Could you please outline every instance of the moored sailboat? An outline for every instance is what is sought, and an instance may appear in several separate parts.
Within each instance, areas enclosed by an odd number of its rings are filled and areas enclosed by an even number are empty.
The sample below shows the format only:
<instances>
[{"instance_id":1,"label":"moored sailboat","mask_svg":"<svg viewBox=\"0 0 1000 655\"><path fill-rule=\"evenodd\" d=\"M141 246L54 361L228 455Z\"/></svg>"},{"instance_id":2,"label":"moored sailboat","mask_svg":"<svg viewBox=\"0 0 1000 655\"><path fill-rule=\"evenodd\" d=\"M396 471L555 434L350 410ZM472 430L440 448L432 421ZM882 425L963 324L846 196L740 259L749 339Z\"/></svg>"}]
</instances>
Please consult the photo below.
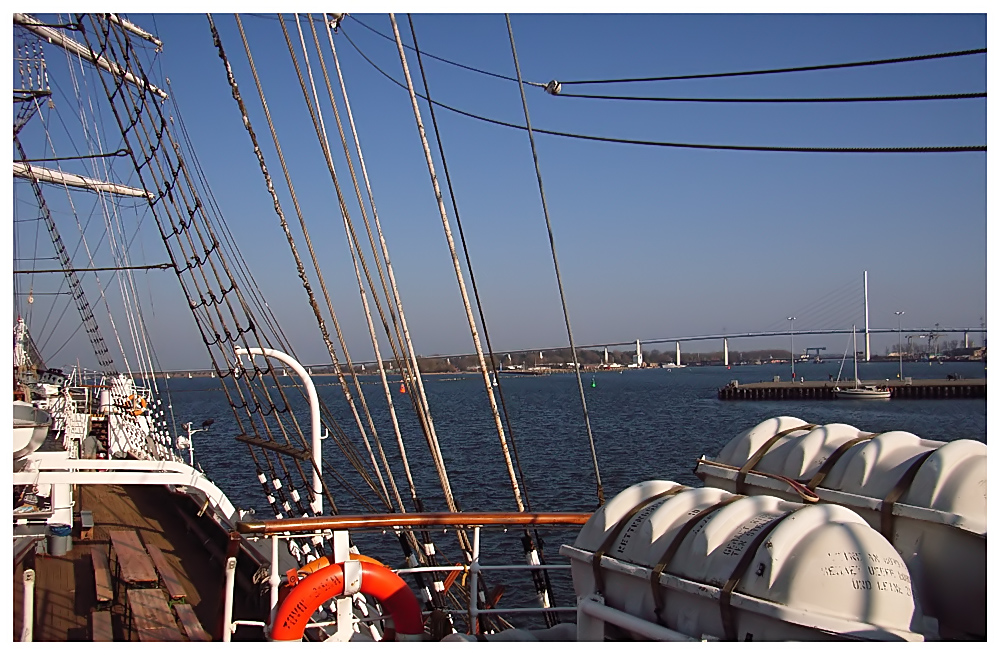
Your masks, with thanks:
<instances>
[{"instance_id":1,"label":"moored sailboat","mask_svg":"<svg viewBox=\"0 0 1000 655\"><path fill-rule=\"evenodd\" d=\"M835 398L844 399L854 399L858 400L867 399L882 400L891 398L891 393L888 387L868 384L862 385L858 375L856 326L852 326L852 335L854 347L853 365L854 365L854 387L835 387L833 391Z\"/></svg>"}]
</instances>

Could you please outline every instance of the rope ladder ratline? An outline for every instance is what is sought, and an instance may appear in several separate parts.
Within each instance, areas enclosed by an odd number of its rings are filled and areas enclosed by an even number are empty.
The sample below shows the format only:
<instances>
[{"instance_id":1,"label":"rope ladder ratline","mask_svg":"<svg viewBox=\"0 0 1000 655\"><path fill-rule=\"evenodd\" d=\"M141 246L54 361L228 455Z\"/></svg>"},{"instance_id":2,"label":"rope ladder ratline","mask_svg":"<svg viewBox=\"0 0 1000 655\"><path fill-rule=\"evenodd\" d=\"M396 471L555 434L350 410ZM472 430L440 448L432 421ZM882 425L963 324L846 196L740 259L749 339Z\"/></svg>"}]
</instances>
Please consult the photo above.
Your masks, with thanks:
<instances>
[{"instance_id":1,"label":"rope ladder ratline","mask_svg":"<svg viewBox=\"0 0 1000 655\"><path fill-rule=\"evenodd\" d=\"M97 359L106 373L111 374L115 373L115 365L108 348L102 336L91 307L86 297L80 281L72 267L67 251L46 203L39 181L30 173L28 177L51 239L66 275L73 297ZM15 135L14 144L22 160L26 158L26 153L19 139Z\"/></svg>"},{"instance_id":2,"label":"rope ladder ratline","mask_svg":"<svg viewBox=\"0 0 1000 655\"><path fill-rule=\"evenodd\" d=\"M587 407L577 353L572 333L571 324L555 247L554 235L543 186L541 172L525 94L523 86L519 84L520 92L533 159L543 212L548 233L551 253L572 357L576 375L590 450L594 467L599 505L603 505L605 501L603 485L601 479L594 439ZM509 14L505 14L512 54L518 79L521 80L521 73Z\"/></svg>"},{"instance_id":3,"label":"rope ladder ratline","mask_svg":"<svg viewBox=\"0 0 1000 655\"><path fill-rule=\"evenodd\" d=\"M149 93L148 85L140 86L138 102L129 94L135 116L123 106L128 122L124 121L115 99L124 105L127 92L122 90L123 83L120 79L113 90L109 88L105 76L100 76L123 137L129 142L131 133L136 139L129 149L136 170L147 190L151 186L146 179L150 175L158 194L148 199L163 240L172 261L176 262L175 248L179 248L182 259L192 258L193 263L183 269L177 269L178 276L212 360L213 367L222 378L234 375L235 371L228 362L231 350L222 349L222 344L238 343L250 347L245 337L249 333L257 334L251 312L235 284L224 259L217 259L217 243L210 222L201 223L197 218L206 218L198 211L202 206L181 158L179 149L170 136L169 128L158 103L146 97ZM239 409L245 409L253 432L258 435L258 422L251 419L257 413L266 427L266 415L257 401L249 402L239 385L235 385L240 401L235 400L228 385L223 384L224 389L232 407L238 424L242 424ZM247 325L242 328L230 295L234 292L246 313ZM147 128L144 123L151 121L144 109L150 105L159 116L159 122ZM269 457L263 457L274 481L279 478ZM109 29L105 27L102 53L110 47ZM219 294L213 292L206 268L214 275ZM222 308L226 307L235 324L231 332ZM184 277L189 277L196 293L193 295ZM163 135L172 148L161 148ZM251 449L251 455L259 469L260 462ZM327 488L323 488L332 506L334 504ZM170 160L172 150L177 153L175 161ZM228 277L228 285L222 282L222 276ZM219 354L226 364L220 367ZM187 222L182 217L182 211L187 214ZM178 203L184 203L185 209L181 210ZM195 243L194 236L200 241L200 247ZM157 136L155 142L149 133ZM142 142L145 137L148 148Z\"/></svg>"}]
</instances>

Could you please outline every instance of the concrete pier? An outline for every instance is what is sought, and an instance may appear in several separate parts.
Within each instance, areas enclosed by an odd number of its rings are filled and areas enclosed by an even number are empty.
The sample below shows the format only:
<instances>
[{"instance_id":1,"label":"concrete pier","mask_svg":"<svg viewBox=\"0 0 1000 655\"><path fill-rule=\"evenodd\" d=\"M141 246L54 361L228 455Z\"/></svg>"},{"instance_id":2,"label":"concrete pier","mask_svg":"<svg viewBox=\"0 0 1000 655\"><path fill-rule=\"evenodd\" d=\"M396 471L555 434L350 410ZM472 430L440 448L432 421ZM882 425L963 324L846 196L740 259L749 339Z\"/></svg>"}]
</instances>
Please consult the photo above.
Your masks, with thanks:
<instances>
[{"instance_id":1,"label":"concrete pier","mask_svg":"<svg viewBox=\"0 0 1000 655\"><path fill-rule=\"evenodd\" d=\"M764 382L743 384L732 382L728 385L719 389L717 397L721 400L791 400L834 399L833 389L838 386L844 388L853 387L853 381L842 380L839 384L832 381L782 382ZM873 385L889 387L891 398L910 399L986 398L986 379L960 379L958 380L873 380L861 381L861 386Z\"/></svg>"}]
</instances>

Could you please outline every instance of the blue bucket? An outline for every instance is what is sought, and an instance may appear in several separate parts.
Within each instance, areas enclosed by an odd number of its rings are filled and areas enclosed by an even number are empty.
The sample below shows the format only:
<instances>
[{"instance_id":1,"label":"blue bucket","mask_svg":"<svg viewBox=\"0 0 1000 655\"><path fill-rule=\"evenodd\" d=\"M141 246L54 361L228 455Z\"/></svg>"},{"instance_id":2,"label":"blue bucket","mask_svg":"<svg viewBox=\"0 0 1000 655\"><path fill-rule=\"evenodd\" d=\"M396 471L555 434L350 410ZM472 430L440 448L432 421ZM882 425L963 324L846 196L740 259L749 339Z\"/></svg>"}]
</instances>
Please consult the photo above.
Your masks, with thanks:
<instances>
[{"instance_id":1,"label":"blue bucket","mask_svg":"<svg viewBox=\"0 0 1000 655\"><path fill-rule=\"evenodd\" d=\"M72 526L63 524L51 524L49 527L52 535L61 537L70 536L72 533Z\"/></svg>"},{"instance_id":2,"label":"blue bucket","mask_svg":"<svg viewBox=\"0 0 1000 655\"><path fill-rule=\"evenodd\" d=\"M48 554L54 556L64 556L72 547L72 526L63 524L51 524L49 527L49 535L47 540Z\"/></svg>"}]
</instances>

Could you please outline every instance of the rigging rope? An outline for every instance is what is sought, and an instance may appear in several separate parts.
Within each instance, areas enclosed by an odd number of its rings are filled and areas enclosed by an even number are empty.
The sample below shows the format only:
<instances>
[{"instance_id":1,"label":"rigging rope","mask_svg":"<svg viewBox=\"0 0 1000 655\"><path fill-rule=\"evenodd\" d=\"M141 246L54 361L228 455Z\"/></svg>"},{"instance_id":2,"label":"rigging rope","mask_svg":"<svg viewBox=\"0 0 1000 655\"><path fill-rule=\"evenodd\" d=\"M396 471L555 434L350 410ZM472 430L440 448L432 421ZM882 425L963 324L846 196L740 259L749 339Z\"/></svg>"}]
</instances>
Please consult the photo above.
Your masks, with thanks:
<instances>
[{"instance_id":1,"label":"rigging rope","mask_svg":"<svg viewBox=\"0 0 1000 655\"><path fill-rule=\"evenodd\" d=\"M129 155L124 149L120 149L114 152L62 157L42 158L36 158L24 160L27 163L51 161L60 161L79 160L105 158L116 157L123 157Z\"/></svg>"},{"instance_id":2,"label":"rigging rope","mask_svg":"<svg viewBox=\"0 0 1000 655\"><path fill-rule=\"evenodd\" d=\"M418 417L427 417L423 425L436 443L437 438L415 350L410 336L387 245L383 234L371 185L353 116L344 78L337 54L330 22L326 20L327 36L345 106L355 148L361 169L379 243L377 248L358 183L357 178L337 108L324 66L324 72L349 168L384 293L387 299L397 336L407 357L407 368L411 380L415 380L417 394L409 394L413 403L419 399L420 406L414 405ZM467 560L471 560L471 543L465 530L458 530L456 534L461 548ZM424 532L424 554L433 562L433 544L428 533ZM315 23L311 24L318 53L322 51L315 30ZM431 592L425 588L424 595L426 603L430 604ZM416 562L412 554L407 555L408 561ZM422 510L422 504L416 499L418 510ZM381 265L383 258L385 265L384 277ZM441 590L435 582L435 592ZM412 538L412 532L405 533ZM399 318L398 325L396 321L397 313ZM388 288L385 277L388 276ZM401 538L401 544L407 545Z\"/></svg>"},{"instance_id":3,"label":"rigging rope","mask_svg":"<svg viewBox=\"0 0 1000 655\"><path fill-rule=\"evenodd\" d=\"M519 507L519 511L531 510L527 489L524 483L525 478L517 452L513 429L506 406L501 384L497 375L497 367L477 284L460 215L437 121L433 103L428 103L432 124L453 211L458 229L466 266L469 274L476 306L490 358L490 368L497 386L507 430L510 434L510 441L524 497L523 508L515 486L515 499ZM427 98L431 97L422 59L423 54L418 45L412 15L407 14L414 46L411 48L416 54L423 84ZM492 395L491 385L487 383L487 394ZM514 472L509 469L507 474L514 479ZM495 402L493 408L495 414Z\"/></svg>"},{"instance_id":4,"label":"rigging rope","mask_svg":"<svg viewBox=\"0 0 1000 655\"><path fill-rule=\"evenodd\" d=\"M417 127L444 231L448 247L479 363L483 379L487 389L490 406L496 424L501 447L517 506L519 511L524 511L518 482L513 472L512 461L492 391L491 383L474 317L472 313L469 299L443 199L416 98L416 96L394 14L390 14L390 19L404 73Z\"/></svg>"},{"instance_id":5,"label":"rigging rope","mask_svg":"<svg viewBox=\"0 0 1000 655\"><path fill-rule=\"evenodd\" d=\"M689 103L840 103L944 100L985 98L987 94L983 92L925 95L890 96L846 97L792 98L716 98L670 97L623 96L581 94L570 94L559 92L555 92L550 94L559 97L635 101L643 101Z\"/></svg>"},{"instance_id":6,"label":"rigging rope","mask_svg":"<svg viewBox=\"0 0 1000 655\"><path fill-rule=\"evenodd\" d=\"M170 263L161 263L163 264L127 266L105 267L77 268L65 269L47 269L25 270L14 270L13 274L51 273L64 273L70 270L77 272L114 271L127 270L171 269L175 266Z\"/></svg>"},{"instance_id":7,"label":"rigging rope","mask_svg":"<svg viewBox=\"0 0 1000 655\"><path fill-rule=\"evenodd\" d=\"M435 55L423 51L422 55L453 66L488 76L513 82L519 82L516 78L501 74L495 73L457 62ZM387 40L394 41L393 37L385 34L373 28L351 14L347 14L346 17L351 19L370 31ZM535 82L525 81L521 83L540 88L545 88L547 84ZM410 49L417 53L417 48L403 44L405 48ZM345 31L342 25L340 31Z\"/></svg>"},{"instance_id":8,"label":"rigging rope","mask_svg":"<svg viewBox=\"0 0 1000 655\"><path fill-rule=\"evenodd\" d=\"M603 505L605 500L591 425L584 392L579 363L572 333L569 315L555 247L554 236L544 191L537 150L534 140L526 98L523 86L519 86L529 140L531 147L543 212L548 233L551 253L572 357L575 371L596 479L598 500L598 506ZM519 81L521 75L509 13L505 15L515 68Z\"/></svg>"},{"instance_id":9,"label":"rigging rope","mask_svg":"<svg viewBox=\"0 0 1000 655\"><path fill-rule=\"evenodd\" d=\"M490 360L490 366L503 413L517 470L517 476L508 463L508 475L514 483L513 488L515 499L520 511L532 511L525 477L517 449L513 426L509 416L501 382L498 375L497 365L478 288L450 174L433 103L429 103L432 125L461 242L478 314ZM552 587L546 569L541 572L533 569L532 576L542 607L551 607ZM541 545L541 539L536 529L533 540L530 530L525 529L522 542L529 564L544 563L544 556L536 550L535 542ZM411 14L407 14L411 34L425 93L430 99L430 92L421 51L419 47ZM502 424L494 400L491 405L502 445L504 438ZM548 612L543 615L547 626L552 628L558 621L558 616ZM486 390L492 401L493 392L490 384L487 380ZM518 494L517 478L524 498L523 505ZM481 360L481 367L486 364Z\"/></svg>"},{"instance_id":10,"label":"rigging rope","mask_svg":"<svg viewBox=\"0 0 1000 655\"><path fill-rule=\"evenodd\" d=\"M440 480L446 501L451 511L457 511L457 507L455 503L447 473L437 440L430 440L431 435L425 431L425 435L428 439L432 457ZM405 450L403 446L402 436L395 415L394 406L391 400L391 395L385 374L381 356L377 354L380 372L383 382L383 388L385 391L398 441L402 453L405 459ZM295 66L297 75L312 118L317 129L320 129L316 122L316 118L311 104L308 100L308 94L296 59L294 55L294 50L286 30L283 19L279 15L279 21L282 25L282 29L285 35L286 41ZM333 178L340 206L346 220L348 220L348 212L339 186L334 175ZM390 344L398 362L398 355L395 350L395 345L390 339ZM408 464L407 469L408 481L413 489L413 482L408 469ZM432 544L427 545L431 547L424 549L429 557L432 553ZM358 245L355 236L351 241L355 247ZM365 298L364 292L359 280L359 288L361 289L362 297ZM377 353L377 341L372 334L373 338L373 344L376 348ZM366 314L371 326L371 320L366 308ZM381 308L379 302L377 305L381 314ZM354 251L356 248L352 248L352 258L354 255ZM385 325L384 315L382 315L383 324ZM369 277L369 286L373 288ZM327 149L324 154L330 154ZM368 274L366 267L366 277Z\"/></svg>"},{"instance_id":11,"label":"rigging rope","mask_svg":"<svg viewBox=\"0 0 1000 655\"><path fill-rule=\"evenodd\" d=\"M378 341L376 337L366 294L360 276L355 249L357 242L356 238L352 240L353 232L348 211L334 170L324 125L317 100L315 109L310 100L288 32L283 18L279 16L279 20L300 84L303 95L308 109L336 191L354 267L359 290L373 347L379 364L383 387L400 450L405 472L410 486L412 498L416 499L417 495L410 470L408 458L404 447L390 388L385 373ZM314 95L316 97L315 89L303 36L300 28L299 33ZM317 269L330 311L334 317L332 306L320 273L318 261L314 258L314 265ZM396 497L401 512L406 512L397 490ZM341 336L341 346L346 355L349 349ZM359 396L363 398L363 393L357 385L357 379L355 375L355 381ZM302 228L308 239L308 233L303 223ZM391 472L388 463L384 461L387 471ZM295 20L298 26L298 14ZM396 487L393 479L391 484ZM338 328L338 335L342 334Z\"/></svg>"},{"instance_id":12,"label":"rigging rope","mask_svg":"<svg viewBox=\"0 0 1000 655\"><path fill-rule=\"evenodd\" d=\"M111 374L115 373L115 364L104 341L90 305L86 298L80 280L72 269L70 260L56 226L44 198L40 184L29 168L28 177L39 207L61 263L66 273L73 297L97 359L106 373ZM26 157L26 153L19 139L15 135L14 144L22 161Z\"/></svg>"},{"instance_id":13,"label":"rigging rope","mask_svg":"<svg viewBox=\"0 0 1000 655\"><path fill-rule=\"evenodd\" d=\"M536 128L532 128L535 133L599 142L675 148L759 152L773 152L881 154L900 153L912 154L931 153L986 152L987 145L959 146L927 146L905 147L805 147L783 146L749 146L714 144L705 144L629 139L579 134ZM437 101L432 101L438 106L463 116L495 125L521 130L527 130L526 126L511 123L471 113ZM367 62L386 78L401 88L406 89L406 85L392 77L376 64L344 33L344 37ZM425 96L417 94L421 99L428 100Z\"/></svg>"},{"instance_id":14,"label":"rigging rope","mask_svg":"<svg viewBox=\"0 0 1000 655\"><path fill-rule=\"evenodd\" d=\"M321 65L327 92L334 115L345 156L366 229L384 294L389 304L389 312L396 334L395 338L406 355L404 360L408 365L406 369L407 375L412 379L419 376L419 368L414 372L409 365L412 354L412 344L403 345L403 339L399 332L398 312L402 321L402 308L397 299L394 310L391 296L387 287L385 277L374 241L363 198L360 189L343 126L322 52L322 47L315 26L315 20L310 16L309 22L316 50L320 54L319 61ZM365 259L349 216L345 209L344 215L345 221L345 229L348 234L348 242L362 299L365 307L369 330L369 334L372 339L377 361L381 362L377 341L374 335L374 327L371 322L370 313L367 303L367 297L362 286L358 269L357 258L361 258L366 277L388 338L393 344L393 336L389 331L381 305L371 279ZM430 416L421 384L418 393L409 394L411 401L424 429L430 431L436 441ZM336 186L336 179L326 134L325 128L323 128L323 138L324 154L327 159L327 164ZM342 93L349 112L349 103L341 74L332 42L332 35L328 34L330 38L331 49L340 79ZM349 363L356 386L363 401L364 397L353 364ZM405 512L398 489L392 478L394 493L401 510ZM381 375L383 382L383 388L386 392L391 405L391 392L388 388L385 376ZM422 506L421 502L414 492L412 499L419 512ZM400 371L404 370L400 363L397 351L393 346L393 353ZM316 107L322 121L322 116L320 112L318 96L316 96ZM423 401L423 406L416 404L416 396L420 396ZM302 51L306 53L306 46L302 38ZM381 456L385 462L384 452L379 444ZM401 445L401 435L396 434ZM329 23L326 23L328 32L330 28ZM366 402L364 411L368 411ZM389 469L387 461L384 466ZM375 429L372 423L373 434ZM360 157L360 146L358 152ZM312 76L310 71L310 81ZM371 417L369 412L369 422Z\"/></svg>"},{"instance_id":15,"label":"rigging rope","mask_svg":"<svg viewBox=\"0 0 1000 655\"><path fill-rule=\"evenodd\" d=\"M831 64L732 72L633 78L564 81L559 84L597 84L662 81L718 78L761 75L838 69L920 61L964 56L987 53L985 48L967 50L878 60Z\"/></svg>"},{"instance_id":16,"label":"rigging rope","mask_svg":"<svg viewBox=\"0 0 1000 655\"><path fill-rule=\"evenodd\" d=\"M438 441L415 351L406 328L405 315L396 287L388 255L388 249L382 236L372 194L351 113L346 89L333 42L330 21L326 21L328 39L337 69L342 93L351 121L355 144L365 177L368 193L381 243L381 251L391 283L391 293L375 241L339 113L323 56L319 58L349 170L384 296L386 300L395 335L390 334L377 292L374 287L363 253L348 216L353 246L361 257L362 265L388 339L393 346L393 353L400 372L404 371L394 344L398 343L405 356L405 376L416 383L416 393L409 394L413 407L430 444L436 444ZM314 20L309 20L317 52L322 52Z\"/></svg>"},{"instance_id":17,"label":"rigging rope","mask_svg":"<svg viewBox=\"0 0 1000 655\"><path fill-rule=\"evenodd\" d=\"M320 285L327 303L327 307L330 312L342 349L346 354L348 351L341 332L337 318L337 314L333 308L319 265L309 234L308 230L305 224L305 219L298 204L297 200L291 180L281 149L270 113L267 108L267 104L263 94L263 89L260 83L249 47L249 43L246 38L239 16L236 19L251 68L265 114L275 147L284 172L286 182L289 187L293 204L299 219L299 223L303 231L313 264L316 269ZM372 459L372 463L375 468L383 490L382 501L391 511L392 507L389 501L389 497L380 470L369 445L367 435L362 428L361 432L367 448ZM327 348L341 381L342 388L346 388L346 381L344 381L343 374L340 370L340 364L331 342L329 340L329 334L326 332L325 323L321 322L320 325L326 340ZM319 312L319 307L310 288L306 289L310 295L310 299L314 312L317 316L317 320L320 321L322 316ZM294 249L296 261L300 271L300 277L304 276L305 272L300 259ZM292 240L291 233L286 230L286 236L289 240L289 244L294 248L294 240ZM360 426L360 418L356 412L356 408L354 408L355 415L355 419ZM348 389L346 398L351 401L351 396ZM391 471L386 463L388 473L391 479ZM280 207L275 196L276 209ZM258 157L263 157L259 153Z\"/></svg>"},{"instance_id":18,"label":"rigging rope","mask_svg":"<svg viewBox=\"0 0 1000 655\"><path fill-rule=\"evenodd\" d=\"M303 264L299 255L268 171L261 151L234 78L212 18L209 15L209 22L220 57L224 63L233 96L239 106L245 126L250 136L256 156L281 225L296 263L297 271L305 289L328 350L336 368L340 367L321 313ZM300 224L304 222L278 140L270 114L242 26L237 15L237 23L244 38L244 44L261 101L283 170L290 189L292 200L300 219ZM337 438L338 444L364 478L363 468L346 445L346 440ZM391 510L387 497L378 491L370 481L369 482L381 501ZM307 242L315 264L315 255L306 233ZM377 463L373 462L378 479L382 480ZM365 443L370 452L366 436Z\"/></svg>"}]
</instances>

